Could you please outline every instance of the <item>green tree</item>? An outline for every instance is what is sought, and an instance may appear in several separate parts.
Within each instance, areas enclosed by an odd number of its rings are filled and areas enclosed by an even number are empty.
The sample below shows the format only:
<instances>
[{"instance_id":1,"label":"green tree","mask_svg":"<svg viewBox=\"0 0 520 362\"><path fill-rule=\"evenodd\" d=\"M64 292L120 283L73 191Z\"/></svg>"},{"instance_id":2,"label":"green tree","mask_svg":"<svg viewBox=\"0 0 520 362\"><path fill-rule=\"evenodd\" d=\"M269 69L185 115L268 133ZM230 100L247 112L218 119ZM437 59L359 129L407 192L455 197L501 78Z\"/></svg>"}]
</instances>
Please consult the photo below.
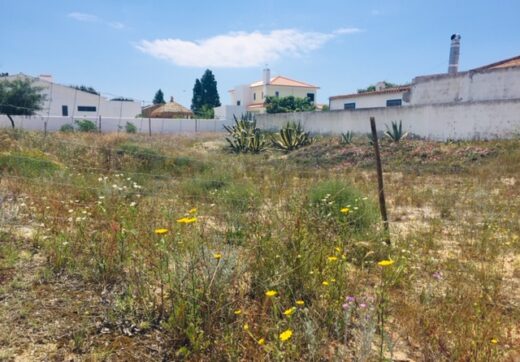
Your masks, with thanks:
<instances>
[{"instance_id":1,"label":"green tree","mask_svg":"<svg viewBox=\"0 0 520 362\"><path fill-rule=\"evenodd\" d=\"M315 110L315 105L311 102L309 98L300 98L292 96L282 97L278 97L268 96L265 101L266 111L268 113L278 113L301 112L311 111Z\"/></svg>"},{"instance_id":2,"label":"green tree","mask_svg":"<svg viewBox=\"0 0 520 362\"><path fill-rule=\"evenodd\" d=\"M155 94L153 101L153 104L157 105L158 104L164 104L166 103L164 99L164 95L161 89L159 89Z\"/></svg>"},{"instance_id":3,"label":"green tree","mask_svg":"<svg viewBox=\"0 0 520 362\"><path fill-rule=\"evenodd\" d=\"M196 79L195 82L193 89L193 95L192 99L191 110L197 115L199 114L201 110L203 105L202 100L202 93L203 93L202 89L202 85L199 79Z\"/></svg>"},{"instance_id":4,"label":"green tree","mask_svg":"<svg viewBox=\"0 0 520 362\"><path fill-rule=\"evenodd\" d=\"M5 114L9 119L14 130L15 124L12 118L13 115L33 115L38 110L42 109L42 105L46 96L40 93L44 88L33 86L32 81L28 79L16 79L12 81L0 81L0 114Z\"/></svg>"},{"instance_id":5,"label":"green tree","mask_svg":"<svg viewBox=\"0 0 520 362\"><path fill-rule=\"evenodd\" d=\"M208 118L213 112L213 108L221 105L217 88L217 83L211 70L207 69L202 76L200 80L196 79L193 89L193 93L191 109L198 117Z\"/></svg>"},{"instance_id":6,"label":"green tree","mask_svg":"<svg viewBox=\"0 0 520 362\"><path fill-rule=\"evenodd\" d=\"M217 89L217 83L213 74L211 70L207 69L204 73L200 80L202 88L202 104L209 106L213 108L215 107L219 107L221 104L219 99L219 95Z\"/></svg>"}]
</instances>

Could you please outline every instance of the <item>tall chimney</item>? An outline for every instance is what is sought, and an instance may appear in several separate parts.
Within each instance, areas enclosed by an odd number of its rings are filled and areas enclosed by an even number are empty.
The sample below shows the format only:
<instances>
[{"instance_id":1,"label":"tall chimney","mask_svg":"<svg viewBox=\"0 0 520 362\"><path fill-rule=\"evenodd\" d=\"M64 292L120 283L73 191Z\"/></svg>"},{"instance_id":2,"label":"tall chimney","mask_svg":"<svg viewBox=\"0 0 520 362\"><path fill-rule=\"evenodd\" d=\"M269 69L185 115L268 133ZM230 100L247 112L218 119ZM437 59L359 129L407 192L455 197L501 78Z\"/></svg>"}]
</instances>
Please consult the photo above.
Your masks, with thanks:
<instances>
[{"instance_id":1,"label":"tall chimney","mask_svg":"<svg viewBox=\"0 0 520 362\"><path fill-rule=\"evenodd\" d=\"M266 66L267 67L263 69L263 81L264 85L266 85L270 84L270 69Z\"/></svg>"},{"instance_id":2,"label":"tall chimney","mask_svg":"<svg viewBox=\"0 0 520 362\"><path fill-rule=\"evenodd\" d=\"M460 44L461 36L458 34L453 34L451 37L451 43L449 61L448 74L456 74L458 71L458 67L460 51Z\"/></svg>"}]
</instances>

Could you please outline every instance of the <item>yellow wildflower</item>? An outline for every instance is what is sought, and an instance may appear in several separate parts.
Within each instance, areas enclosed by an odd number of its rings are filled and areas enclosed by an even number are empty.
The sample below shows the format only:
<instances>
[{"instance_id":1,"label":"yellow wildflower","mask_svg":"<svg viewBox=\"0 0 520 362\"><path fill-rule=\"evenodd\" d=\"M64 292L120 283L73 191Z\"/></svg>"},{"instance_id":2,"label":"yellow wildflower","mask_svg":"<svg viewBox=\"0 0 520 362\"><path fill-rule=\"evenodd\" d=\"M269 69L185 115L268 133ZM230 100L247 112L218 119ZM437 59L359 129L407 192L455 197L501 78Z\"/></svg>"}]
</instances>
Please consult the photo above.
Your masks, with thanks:
<instances>
[{"instance_id":1,"label":"yellow wildflower","mask_svg":"<svg viewBox=\"0 0 520 362\"><path fill-rule=\"evenodd\" d=\"M218 260L222 258L222 254L218 253L214 253L213 255L213 259L214 258Z\"/></svg>"},{"instance_id":2,"label":"yellow wildflower","mask_svg":"<svg viewBox=\"0 0 520 362\"><path fill-rule=\"evenodd\" d=\"M177 223L181 223L188 224L193 223L197 221L197 218L195 217L188 218L186 217L182 217L184 218L177 219Z\"/></svg>"},{"instance_id":3,"label":"yellow wildflower","mask_svg":"<svg viewBox=\"0 0 520 362\"><path fill-rule=\"evenodd\" d=\"M296 310L296 308L294 307L292 307L288 309L283 312L284 315L287 316L291 316Z\"/></svg>"},{"instance_id":4,"label":"yellow wildflower","mask_svg":"<svg viewBox=\"0 0 520 362\"><path fill-rule=\"evenodd\" d=\"M328 258L327 256L327 261L332 262L337 261L338 259L338 257L334 256L329 256Z\"/></svg>"},{"instance_id":5,"label":"yellow wildflower","mask_svg":"<svg viewBox=\"0 0 520 362\"><path fill-rule=\"evenodd\" d=\"M498 340L496 338L492 338L490 341L490 343L494 344L498 344Z\"/></svg>"},{"instance_id":6,"label":"yellow wildflower","mask_svg":"<svg viewBox=\"0 0 520 362\"><path fill-rule=\"evenodd\" d=\"M193 214L197 212L197 208L193 208L188 211L189 214Z\"/></svg>"},{"instance_id":7,"label":"yellow wildflower","mask_svg":"<svg viewBox=\"0 0 520 362\"><path fill-rule=\"evenodd\" d=\"M277 291L273 290L267 290L269 291L265 292L265 295L268 297L275 297L278 293Z\"/></svg>"},{"instance_id":8,"label":"yellow wildflower","mask_svg":"<svg viewBox=\"0 0 520 362\"><path fill-rule=\"evenodd\" d=\"M347 214L349 213L350 209L351 208L345 207L341 209L340 208L340 212L346 215Z\"/></svg>"},{"instance_id":9,"label":"yellow wildflower","mask_svg":"<svg viewBox=\"0 0 520 362\"><path fill-rule=\"evenodd\" d=\"M154 231L156 235L163 235L169 232L169 230L165 228L157 228L159 229L155 229L155 231Z\"/></svg>"},{"instance_id":10,"label":"yellow wildflower","mask_svg":"<svg viewBox=\"0 0 520 362\"><path fill-rule=\"evenodd\" d=\"M323 281L322 284L324 286L329 286L329 282L327 281Z\"/></svg>"},{"instance_id":11,"label":"yellow wildflower","mask_svg":"<svg viewBox=\"0 0 520 362\"><path fill-rule=\"evenodd\" d=\"M302 306L306 303L302 300L298 300L294 303L296 303L296 305Z\"/></svg>"},{"instance_id":12,"label":"yellow wildflower","mask_svg":"<svg viewBox=\"0 0 520 362\"><path fill-rule=\"evenodd\" d=\"M256 342L260 345L265 345L265 339L263 338L261 338Z\"/></svg>"},{"instance_id":13,"label":"yellow wildflower","mask_svg":"<svg viewBox=\"0 0 520 362\"><path fill-rule=\"evenodd\" d=\"M293 331L291 329L287 329L279 335L280 340L283 342L287 341L288 340L292 337Z\"/></svg>"},{"instance_id":14,"label":"yellow wildflower","mask_svg":"<svg viewBox=\"0 0 520 362\"><path fill-rule=\"evenodd\" d=\"M337 279L333 278L330 280L332 283L336 282L336 280Z\"/></svg>"},{"instance_id":15,"label":"yellow wildflower","mask_svg":"<svg viewBox=\"0 0 520 362\"><path fill-rule=\"evenodd\" d=\"M236 315L239 315L243 312L239 309L238 309L234 311L235 316Z\"/></svg>"},{"instance_id":16,"label":"yellow wildflower","mask_svg":"<svg viewBox=\"0 0 520 362\"><path fill-rule=\"evenodd\" d=\"M248 331L249 330L249 326L247 323L243 325L243 329L244 331Z\"/></svg>"},{"instance_id":17,"label":"yellow wildflower","mask_svg":"<svg viewBox=\"0 0 520 362\"><path fill-rule=\"evenodd\" d=\"M335 247L336 252L339 252L337 253L341 252L341 248L339 247Z\"/></svg>"},{"instance_id":18,"label":"yellow wildflower","mask_svg":"<svg viewBox=\"0 0 520 362\"><path fill-rule=\"evenodd\" d=\"M382 260L379 262L378 263L379 266L384 267L389 266L395 263L394 262L394 261L390 259L386 260Z\"/></svg>"}]
</instances>

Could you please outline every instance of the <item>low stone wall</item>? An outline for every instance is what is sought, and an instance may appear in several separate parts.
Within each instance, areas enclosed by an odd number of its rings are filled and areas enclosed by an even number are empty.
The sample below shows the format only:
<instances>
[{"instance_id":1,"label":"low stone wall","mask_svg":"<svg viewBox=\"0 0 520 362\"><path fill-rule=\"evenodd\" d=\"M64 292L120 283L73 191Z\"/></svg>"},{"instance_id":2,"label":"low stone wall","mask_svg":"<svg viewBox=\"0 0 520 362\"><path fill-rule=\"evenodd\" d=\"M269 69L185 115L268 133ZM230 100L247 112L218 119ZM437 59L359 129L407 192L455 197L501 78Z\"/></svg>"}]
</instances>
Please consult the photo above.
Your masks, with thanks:
<instances>
[{"instance_id":1,"label":"low stone wall","mask_svg":"<svg viewBox=\"0 0 520 362\"><path fill-rule=\"evenodd\" d=\"M398 107L389 107L340 111L320 112L311 112L276 114L265 114L257 116L257 123L260 128L271 130L278 129L289 121L300 122L306 130L320 134L338 134L350 131L357 133L370 133L369 117L375 117L379 132L386 130L385 125L391 126L392 121L402 121L403 130L428 139L436 140L459 139L484 139L509 138L520 135L520 99L500 101L489 101Z\"/></svg>"}]
</instances>

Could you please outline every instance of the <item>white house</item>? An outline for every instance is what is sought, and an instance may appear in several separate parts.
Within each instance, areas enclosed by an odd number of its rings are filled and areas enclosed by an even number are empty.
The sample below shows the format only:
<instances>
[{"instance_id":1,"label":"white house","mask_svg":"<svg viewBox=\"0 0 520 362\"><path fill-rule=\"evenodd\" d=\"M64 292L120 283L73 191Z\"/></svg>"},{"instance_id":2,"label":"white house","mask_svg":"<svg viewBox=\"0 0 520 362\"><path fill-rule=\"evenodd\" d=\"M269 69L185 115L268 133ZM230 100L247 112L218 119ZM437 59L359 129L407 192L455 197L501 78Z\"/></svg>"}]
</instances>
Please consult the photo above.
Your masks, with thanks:
<instances>
[{"instance_id":1,"label":"white house","mask_svg":"<svg viewBox=\"0 0 520 362\"><path fill-rule=\"evenodd\" d=\"M312 103L316 101L318 87L311 84L295 80L282 76L271 77L270 73L270 69L266 68L263 72L262 80L254 82L250 84L240 85L229 91L231 101L231 105L223 106L215 108L215 117L223 119L231 119L234 114L238 116L243 113L249 112L254 113L265 113L265 107L264 103L267 96L281 97L292 96L299 98L309 98Z\"/></svg>"},{"instance_id":2,"label":"white house","mask_svg":"<svg viewBox=\"0 0 520 362\"><path fill-rule=\"evenodd\" d=\"M133 118L141 113L141 103L131 100L111 100L99 95L79 90L71 86L62 85L54 82L51 75L42 75L38 77L33 77L21 73L19 74L0 78L0 82L3 79L11 80L19 78L32 79L34 86L42 87L42 92L46 98L41 110L35 114L45 116L61 116L74 118L91 117Z\"/></svg>"},{"instance_id":3,"label":"white house","mask_svg":"<svg viewBox=\"0 0 520 362\"><path fill-rule=\"evenodd\" d=\"M384 107L396 107L408 105L408 95L410 91L410 86L406 85L397 87L389 87L385 88L385 82L380 82L375 86L376 90L372 91L334 96L329 98L329 106L330 110L349 110Z\"/></svg>"}]
</instances>

